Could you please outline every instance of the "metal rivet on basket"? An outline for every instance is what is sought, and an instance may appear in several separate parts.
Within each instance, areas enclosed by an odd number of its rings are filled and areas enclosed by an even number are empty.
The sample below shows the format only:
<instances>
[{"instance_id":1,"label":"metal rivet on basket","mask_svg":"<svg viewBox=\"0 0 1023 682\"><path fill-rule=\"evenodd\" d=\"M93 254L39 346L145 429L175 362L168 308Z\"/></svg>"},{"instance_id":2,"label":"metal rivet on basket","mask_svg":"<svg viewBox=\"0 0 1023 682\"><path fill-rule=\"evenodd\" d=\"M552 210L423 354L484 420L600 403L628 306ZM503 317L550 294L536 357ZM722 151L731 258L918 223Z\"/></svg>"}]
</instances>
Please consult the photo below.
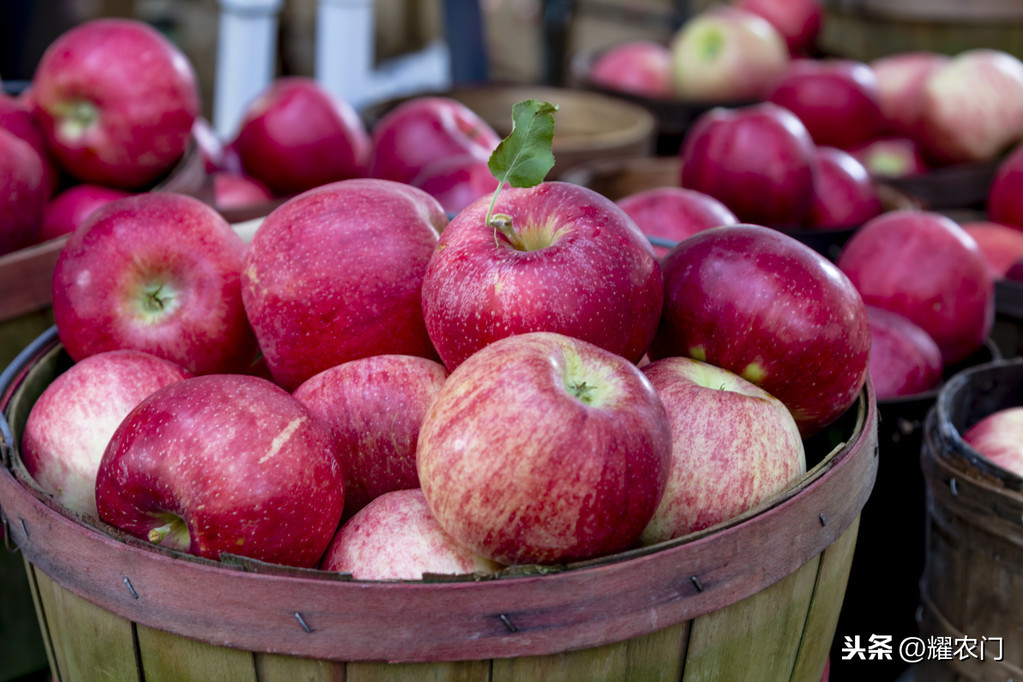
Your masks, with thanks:
<instances>
[{"instance_id":1,"label":"metal rivet on basket","mask_svg":"<svg viewBox=\"0 0 1023 682\"><path fill-rule=\"evenodd\" d=\"M132 597L137 600L139 596L130 581L126 575L123 580L123 581Z\"/></svg>"},{"instance_id":2,"label":"metal rivet on basket","mask_svg":"<svg viewBox=\"0 0 1023 682\"><path fill-rule=\"evenodd\" d=\"M950 479L949 484L950 490L953 496L958 496L957 479L953 477Z\"/></svg>"},{"instance_id":3,"label":"metal rivet on basket","mask_svg":"<svg viewBox=\"0 0 1023 682\"><path fill-rule=\"evenodd\" d=\"M692 576L690 579L693 584L696 588L698 592L702 592L704 589L700 581L697 576Z\"/></svg>"},{"instance_id":4,"label":"metal rivet on basket","mask_svg":"<svg viewBox=\"0 0 1023 682\"><path fill-rule=\"evenodd\" d=\"M23 518L19 517L19 520L20 526L24 535L27 540L29 536L29 535L25 522Z\"/></svg>"},{"instance_id":5,"label":"metal rivet on basket","mask_svg":"<svg viewBox=\"0 0 1023 682\"><path fill-rule=\"evenodd\" d=\"M508 631L513 633L518 632L518 629L510 620L505 614L499 614L499 618L503 624L504 624Z\"/></svg>"},{"instance_id":6,"label":"metal rivet on basket","mask_svg":"<svg viewBox=\"0 0 1023 682\"><path fill-rule=\"evenodd\" d=\"M300 612L295 612L294 615L296 619L302 628L306 633L310 633L313 631L310 627L306 622Z\"/></svg>"},{"instance_id":7,"label":"metal rivet on basket","mask_svg":"<svg viewBox=\"0 0 1023 682\"><path fill-rule=\"evenodd\" d=\"M827 520L824 514L823 513L819 513L818 517L821 525L822 527L827 525Z\"/></svg>"}]
</instances>

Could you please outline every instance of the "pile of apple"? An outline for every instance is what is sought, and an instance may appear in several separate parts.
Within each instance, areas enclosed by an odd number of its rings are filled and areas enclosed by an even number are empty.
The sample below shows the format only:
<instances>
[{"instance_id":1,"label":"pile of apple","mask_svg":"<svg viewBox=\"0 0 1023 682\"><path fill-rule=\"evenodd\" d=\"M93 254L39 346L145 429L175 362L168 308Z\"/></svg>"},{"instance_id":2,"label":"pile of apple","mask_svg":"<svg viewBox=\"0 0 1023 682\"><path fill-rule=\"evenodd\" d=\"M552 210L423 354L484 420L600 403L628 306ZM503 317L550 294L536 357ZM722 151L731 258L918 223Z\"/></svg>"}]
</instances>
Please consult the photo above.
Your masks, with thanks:
<instances>
[{"instance_id":1,"label":"pile of apple","mask_svg":"<svg viewBox=\"0 0 1023 682\"><path fill-rule=\"evenodd\" d=\"M278 78L249 103L231 139L222 141L200 115L200 101L194 69L181 50L150 26L131 19L102 19L85 22L59 36L46 50L26 91L0 95L0 218L0 255L71 233L95 209L113 199L147 191L180 170L191 154L199 154L207 177L205 185L182 189L203 197L221 211L256 207L268 210L288 197L323 184L356 177L376 177L410 183L434 195L451 214L497 186L485 163L500 139L489 125L460 102L440 97L418 97L385 116L370 134L354 109L309 77Z\"/></svg>"},{"instance_id":2,"label":"pile of apple","mask_svg":"<svg viewBox=\"0 0 1023 682\"><path fill-rule=\"evenodd\" d=\"M515 129L487 158L495 190L451 216L435 197L406 181L361 177L333 181L299 192L273 209L246 243L212 206L183 194L143 192L106 202L70 234L56 264L52 307L60 340L74 364L45 390L29 416L21 444L23 463L40 488L85 520L167 547L214 560L230 553L268 562L349 572L360 578L419 578L425 573L492 572L516 564L562 564L667 541L724 522L785 492L806 470L804 439L835 421L858 399L867 377L870 341L866 306L850 280L827 259L773 228L746 224L703 230L660 259L634 221L616 203L582 186L543 180L552 165L554 106L527 100L513 110Z\"/></svg>"}]
</instances>

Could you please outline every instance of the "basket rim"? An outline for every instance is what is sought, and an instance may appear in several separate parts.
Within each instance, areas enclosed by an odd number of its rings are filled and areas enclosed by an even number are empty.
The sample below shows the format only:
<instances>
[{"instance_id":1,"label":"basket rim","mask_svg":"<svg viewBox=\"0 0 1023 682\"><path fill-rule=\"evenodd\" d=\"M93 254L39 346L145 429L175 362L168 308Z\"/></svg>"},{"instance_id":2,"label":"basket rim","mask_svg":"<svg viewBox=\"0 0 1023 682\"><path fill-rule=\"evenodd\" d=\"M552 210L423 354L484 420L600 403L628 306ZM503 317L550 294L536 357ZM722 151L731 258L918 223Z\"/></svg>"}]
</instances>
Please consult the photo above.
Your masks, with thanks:
<instances>
[{"instance_id":1,"label":"basket rim","mask_svg":"<svg viewBox=\"0 0 1023 682\"><path fill-rule=\"evenodd\" d=\"M532 573L480 580L404 581L356 581L323 571L264 572L259 565L233 566L160 551L122 540L76 518L17 479L11 467L14 439L4 414L0 413L0 444L6 453L0 472L0 504L7 534L29 563L73 593L121 617L182 636L230 648L340 661L416 661L469 660L550 654L620 642L716 611L761 591L791 573L835 542L856 520L873 487L878 462L876 405L869 380L857 400L860 417L850 442L828 455L791 494L770 506L712 532L604 561L593 561L543 575ZM0 409L5 407L34 361L60 344L53 328L33 342L0 376ZM759 566L750 557L767 557Z\"/></svg>"}]
</instances>

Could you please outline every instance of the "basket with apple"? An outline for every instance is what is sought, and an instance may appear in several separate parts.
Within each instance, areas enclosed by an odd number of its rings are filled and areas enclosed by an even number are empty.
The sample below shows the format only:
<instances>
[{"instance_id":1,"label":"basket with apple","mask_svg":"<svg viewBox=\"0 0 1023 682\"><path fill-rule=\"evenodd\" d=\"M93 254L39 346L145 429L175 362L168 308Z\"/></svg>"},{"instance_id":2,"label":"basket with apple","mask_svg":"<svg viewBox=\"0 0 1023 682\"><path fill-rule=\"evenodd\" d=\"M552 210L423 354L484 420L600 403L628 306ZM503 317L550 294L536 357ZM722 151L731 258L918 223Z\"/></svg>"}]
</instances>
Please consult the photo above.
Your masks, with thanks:
<instances>
[{"instance_id":1,"label":"basket with apple","mask_svg":"<svg viewBox=\"0 0 1023 682\"><path fill-rule=\"evenodd\" d=\"M6 538L24 554L57 676L75 678L98 661L121 680L254 673L286 680L321 670L381 676L504 670L514 679L632 678L656 670L731 670L738 678L819 680L825 669L860 517L876 475L876 405L867 373L869 336L864 303L847 278L820 254L774 229L746 224L702 232L661 261L631 219L609 199L579 185L543 179L552 166L553 105L529 99L513 107L513 130L489 159L499 187L450 219L437 200L411 185L374 178L343 180L300 193L271 212L246 244L214 209L188 196L155 192L110 202L68 240L54 274L55 326L25 349L0 377L3 459L0 496ZM142 369L144 356L152 391L140 399ZM178 239L165 239L169 214L177 216ZM68 638L70 632L102 632L104 636Z\"/></svg>"},{"instance_id":2,"label":"basket with apple","mask_svg":"<svg viewBox=\"0 0 1023 682\"><path fill-rule=\"evenodd\" d=\"M1014 674L1021 667L1018 613L1002 605L1011 603L1021 564L1016 557L1019 545L1019 521L1023 508L1020 447L1021 380L1023 376L1023 362L1019 357L988 362L963 371L945 384L927 417L920 460L926 484L925 563L920 582L921 606L920 630L923 636L959 636L971 630L988 629L1002 633L984 638L990 654L975 660L935 662L932 674L975 680Z\"/></svg>"}]
</instances>

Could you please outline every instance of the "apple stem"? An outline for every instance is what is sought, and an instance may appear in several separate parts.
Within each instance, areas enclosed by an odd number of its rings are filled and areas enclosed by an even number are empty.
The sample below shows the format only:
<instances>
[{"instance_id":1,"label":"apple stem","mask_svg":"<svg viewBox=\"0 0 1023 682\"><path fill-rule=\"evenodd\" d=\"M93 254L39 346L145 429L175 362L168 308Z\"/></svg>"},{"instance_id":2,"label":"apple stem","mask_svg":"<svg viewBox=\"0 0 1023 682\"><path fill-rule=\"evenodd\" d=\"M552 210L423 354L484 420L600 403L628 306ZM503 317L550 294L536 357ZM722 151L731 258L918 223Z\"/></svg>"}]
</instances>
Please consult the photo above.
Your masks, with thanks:
<instances>
[{"instance_id":1,"label":"apple stem","mask_svg":"<svg viewBox=\"0 0 1023 682\"><path fill-rule=\"evenodd\" d=\"M521 251L526 249L525 244L517 231L513 225L513 219L510 215L504 214L497 214L488 219L488 224L494 228L495 246L499 243L497 233L499 232L505 236L514 248Z\"/></svg>"},{"instance_id":2,"label":"apple stem","mask_svg":"<svg viewBox=\"0 0 1023 682\"><path fill-rule=\"evenodd\" d=\"M154 544L160 544L164 539L172 530L172 523L170 523L151 529L148 533L148 540Z\"/></svg>"}]
</instances>

